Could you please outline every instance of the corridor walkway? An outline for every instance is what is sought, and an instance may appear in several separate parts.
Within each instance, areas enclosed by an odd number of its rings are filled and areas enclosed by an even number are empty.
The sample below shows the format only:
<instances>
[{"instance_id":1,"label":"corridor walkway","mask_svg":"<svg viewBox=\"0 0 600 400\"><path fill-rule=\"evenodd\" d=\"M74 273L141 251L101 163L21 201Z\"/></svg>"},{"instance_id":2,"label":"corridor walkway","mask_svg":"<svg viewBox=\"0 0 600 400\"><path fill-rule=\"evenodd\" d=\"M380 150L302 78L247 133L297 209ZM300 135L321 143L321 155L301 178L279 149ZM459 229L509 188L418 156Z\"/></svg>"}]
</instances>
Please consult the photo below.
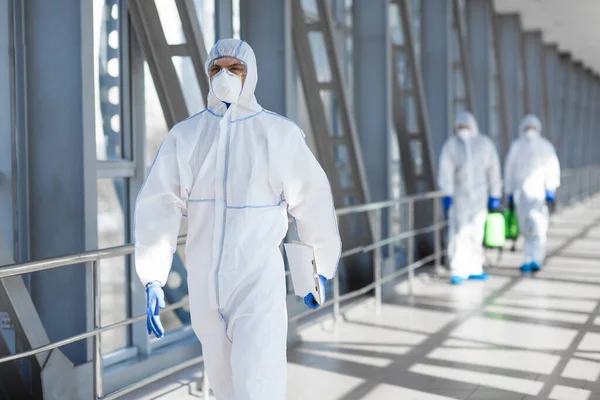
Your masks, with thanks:
<instances>
[{"instance_id":1,"label":"corridor walkway","mask_svg":"<svg viewBox=\"0 0 600 400\"><path fill-rule=\"evenodd\" d=\"M301 330L302 344L289 351L288 399L349 400L397 399L402 400L517 400L530 399L585 400L600 399L600 205L600 197L565 210L554 216L549 237L549 258L543 271L532 277L522 277L517 268L521 261L521 253L504 252L500 263L488 269L492 276L488 282L469 282L461 287L450 286L445 277L416 274L414 297L409 297L406 282L394 287L397 297L385 303L381 315L375 315L372 301L368 300L344 310L344 322L335 330L330 322L321 322ZM126 399L199 399L200 368L194 368L131 394ZM496 263L498 253L489 251L490 262Z\"/></svg>"}]
</instances>

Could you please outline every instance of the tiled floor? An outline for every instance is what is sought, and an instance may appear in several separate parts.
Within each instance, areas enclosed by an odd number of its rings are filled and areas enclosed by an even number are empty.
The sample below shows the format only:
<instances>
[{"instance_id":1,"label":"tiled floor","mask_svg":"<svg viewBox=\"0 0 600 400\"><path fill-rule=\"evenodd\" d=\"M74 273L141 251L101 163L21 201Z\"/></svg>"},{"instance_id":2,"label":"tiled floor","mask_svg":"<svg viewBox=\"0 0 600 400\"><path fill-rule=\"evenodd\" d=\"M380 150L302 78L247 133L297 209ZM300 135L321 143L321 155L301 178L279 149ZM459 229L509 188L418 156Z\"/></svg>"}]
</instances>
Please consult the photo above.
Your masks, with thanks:
<instances>
[{"instance_id":1,"label":"tiled floor","mask_svg":"<svg viewBox=\"0 0 600 400\"><path fill-rule=\"evenodd\" d=\"M384 304L381 315L375 315L372 300L360 303L344 311L345 321L336 328L329 321L301 330L302 345L289 351L289 372L288 399L351 400L365 399L436 400L522 400L526 399L587 400L600 399L600 219L600 198L562 212L554 217L549 238L549 258L544 270L534 277L521 277L516 267L520 264L520 253L505 252L500 263L489 269L493 277L487 282L471 282L461 287L451 287L444 278L420 274L415 281L414 297L409 299L407 283L399 284L395 289L397 296ZM198 388L201 374L196 368L162 381L131 395L126 399L201 399L202 395ZM496 252L490 252L490 261L496 263Z\"/></svg>"}]
</instances>

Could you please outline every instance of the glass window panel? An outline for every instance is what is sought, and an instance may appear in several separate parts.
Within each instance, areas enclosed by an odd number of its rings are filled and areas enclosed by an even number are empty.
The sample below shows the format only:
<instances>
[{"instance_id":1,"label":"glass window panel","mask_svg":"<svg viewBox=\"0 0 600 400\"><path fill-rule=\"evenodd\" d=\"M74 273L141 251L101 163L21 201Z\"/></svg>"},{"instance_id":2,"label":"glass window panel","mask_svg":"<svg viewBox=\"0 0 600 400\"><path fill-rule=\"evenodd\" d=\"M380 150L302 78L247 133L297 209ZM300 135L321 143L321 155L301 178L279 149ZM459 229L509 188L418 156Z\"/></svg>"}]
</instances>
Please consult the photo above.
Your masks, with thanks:
<instances>
[{"instance_id":1,"label":"glass window panel","mask_svg":"<svg viewBox=\"0 0 600 400\"><path fill-rule=\"evenodd\" d=\"M422 144L420 140L411 140L410 144L410 148L415 168L415 172L419 175L423 173L423 163Z\"/></svg>"},{"instance_id":2,"label":"glass window panel","mask_svg":"<svg viewBox=\"0 0 600 400\"><path fill-rule=\"evenodd\" d=\"M316 0L301 0L301 4L304 11L308 16L318 18L319 13L317 5Z\"/></svg>"},{"instance_id":3,"label":"glass window panel","mask_svg":"<svg viewBox=\"0 0 600 400\"><path fill-rule=\"evenodd\" d=\"M185 44L185 37L184 35L180 17L174 0L154 0L157 8L164 34L169 45Z\"/></svg>"},{"instance_id":4,"label":"glass window panel","mask_svg":"<svg viewBox=\"0 0 600 400\"><path fill-rule=\"evenodd\" d=\"M93 51L94 67L96 138L97 160L119 159L122 157L122 138L120 120L120 37L119 28L120 8L118 0L93 0L93 25L94 47Z\"/></svg>"},{"instance_id":5,"label":"glass window panel","mask_svg":"<svg viewBox=\"0 0 600 400\"><path fill-rule=\"evenodd\" d=\"M328 134L331 136L335 136L337 133L335 129L335 123L333 119L334 101L334 95L328 90L321 90L320 93L321 99L323 103L323 108L325 112L325 115L327 119L327 124Z\"/></svg>"},{"instance_id":6,"label":"glass window panel","mask_svg":"<svg viewBox=\"0 0 600 400\"><path fill-rule=\"evenodd\" d=\"M129 209L125 201L128 197L126 179L116 178L118 179L98 179L97 184L98 208L98 248L104 248L122 245L128 242L127 227L127 213L123 211ZM99 261L100 275L100 294L101 322L102 326L122 321L128 317L127 289L128 285L126 262L126 258L122 256ZM123 327L102 333L102 351L106 353L124 347L128 344L127 327Z\"/></svg>"},{"instance_id":7,"label":"glass window panel","mask_svg":"<svg viewBox=\"0 0 600 400\"><path fill-rule=\"evenodd\" d=\"M332 76L329 63L327 51L322 32L309 32L309 41L314 62L319 82L329 82L332 80Z\"/></svg>"},{"instance_id":8,"label":"glass window panel","mask_svg":"<svg viewBox=\"0 0 600 400\"><path fill-rule=\"evenodd\" d=\"M145 103L145 129L146 133L145 142L145 164L148 168L152 163L162 142L167 135L168 131L164 115L154 84L152 77L147 64L146 63L144 69Z\"/></svg>"},{"instance_id":9,"label":"glass window panel","mask_svg":"<svg viewBox=\"0 0 600 400\"><path fill-rule=\"evenodd\" d=\"M411 76L410 71L408 67L406 55L402 52L396 52L395 55L396 61L396 65L397 77L399 81L399 84L401 88L406 90L411 89L412 85Z\"/></svg>"},{"instance_id":10,"label":"glass window panel","mask_svg":"<svg viewBox=\"0 0 600 400\"><path fill-rule=\"evenodd\" d=\"M336 164L339 174L340 185L342 189L348 189L353 186L352 177L352 173L349 154L348 149L345 145L335 145L335 158Z\"/></svg>"},{"instance_id":11,"label":"glass window panel","mask_svg":"<svg viewBox=\"0 0 600 400\"><path fill-rule=\"evenodd\" d=\"M215 34L215 0L194 0L194 3L200 26L204 37L207 53L216 41Z\"/></svg>"},{"instance_id":12,"label":"glass window panel","mask_svg":"<svg viewBox=\"0 0 600 400\"><path fill-rule=\"evenodd\" d=\"M413 16L413 31L415 52L416 56L417 62L420 66L421 60L421 33L422 35L421 28L421 0L412 0L411 8Z\"/></svg>"},{"instance_id":13,"label":"glass window panel","mask_svg":"<svg viewBox=\"0 0 600 400\"><path fill-rule=\"evenodd\" d=\"M183 92L189 115L193 115L201 111L205 108L201 92L192 61L190 57L182 57L176 56L172 58L181 85Z\"/></svg>"},{"instance_id":14,"label":"glass window panel","mask_svg":"<svg viewBox=\"0 0 600 400\"><path fill-rule=\"evenodd\" d=\"M389 24L391 32L391 39L393 44L397 44L399 45L404 44L404 41L402 29L400 15L399 7L395 4L391 4L390 7Z\"/></svg>"},{"instance_id":15,"label":"glass window panel","mask_svg":"<svg viewBox=\"0 0 600 400\"><path fill-rule=\"evenodd\" d=\"M233 26L233 37L240 40L240 0L233 0L232 2Z\"/></svg>"}]
</instances>

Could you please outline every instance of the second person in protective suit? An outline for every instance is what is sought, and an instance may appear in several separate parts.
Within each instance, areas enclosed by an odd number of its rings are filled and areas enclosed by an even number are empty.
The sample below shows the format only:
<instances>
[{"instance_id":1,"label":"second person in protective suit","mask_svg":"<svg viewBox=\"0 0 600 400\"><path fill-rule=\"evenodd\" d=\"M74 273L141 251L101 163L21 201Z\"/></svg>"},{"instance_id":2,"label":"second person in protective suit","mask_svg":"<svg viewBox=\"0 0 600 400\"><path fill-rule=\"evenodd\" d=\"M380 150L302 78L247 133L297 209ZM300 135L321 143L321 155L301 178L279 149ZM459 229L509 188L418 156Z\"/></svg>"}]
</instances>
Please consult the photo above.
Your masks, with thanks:
<instances>
[{"instance_id":1,"label":"second person in protective suit","mask_svg":"<svg viewBox=\"0 0 600 400\"><path fill-rule=\"evenodd\" d=\"M556 191L560 184L560 164L553 145L542 136L542 126L540 120L534 115L528 115L523 120L520 126L520 137L513 142L508 153L505 166L505 191L508 195L509 207L515 207L519 222L520 233L524 236L524 249L525 261L521 268L524 273L539 271L544 261L546 238L549 222L549 216L548 203L554 203Z\"/></svg>"},{"instance_id":2,"label":"second person in protective suit","mask_svg":"<svg viewBox=\"0 0 600 400\"><path fill-rule=\"evenodd\" d=\"M487 274L483 272L484 256L483 243L485 224L488 210L494 211L500 208L502 190L501 167L496 149L492 141L486 136L480 133L474 116L466 111L457 114L455 126L456 134L450 137L442 148L439 165L439 187L444 196L443 203L449 222L449 235L448 254L450 262L451 284L462 284L466 279L480 280L487 279Z\"/></svg>"}]
</instances>

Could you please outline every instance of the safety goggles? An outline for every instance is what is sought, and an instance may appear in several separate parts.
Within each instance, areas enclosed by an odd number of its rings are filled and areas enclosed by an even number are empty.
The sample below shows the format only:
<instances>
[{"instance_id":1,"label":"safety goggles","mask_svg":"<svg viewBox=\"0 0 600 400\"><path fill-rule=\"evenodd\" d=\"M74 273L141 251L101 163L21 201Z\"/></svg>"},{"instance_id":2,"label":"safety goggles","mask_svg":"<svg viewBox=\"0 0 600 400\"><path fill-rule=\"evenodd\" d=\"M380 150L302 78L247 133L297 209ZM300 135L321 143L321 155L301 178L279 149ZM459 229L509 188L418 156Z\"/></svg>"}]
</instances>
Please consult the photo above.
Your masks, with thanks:
<instances>
[{"instance_id":1,"label":"safety goggles","mask_svg":"<svg viewBox=\"0 0 600 400\"><path fill-rule=\"evenodd\" d=\"M217 59L212 64L209 69L209 75L211 78L215 76L219 73L224 69L228 70L231 73L238 76L242 76L246 74L247 70L246 65L240 61L227 66L223 66L216 64Z\"/></svg>"}]
</instances>

